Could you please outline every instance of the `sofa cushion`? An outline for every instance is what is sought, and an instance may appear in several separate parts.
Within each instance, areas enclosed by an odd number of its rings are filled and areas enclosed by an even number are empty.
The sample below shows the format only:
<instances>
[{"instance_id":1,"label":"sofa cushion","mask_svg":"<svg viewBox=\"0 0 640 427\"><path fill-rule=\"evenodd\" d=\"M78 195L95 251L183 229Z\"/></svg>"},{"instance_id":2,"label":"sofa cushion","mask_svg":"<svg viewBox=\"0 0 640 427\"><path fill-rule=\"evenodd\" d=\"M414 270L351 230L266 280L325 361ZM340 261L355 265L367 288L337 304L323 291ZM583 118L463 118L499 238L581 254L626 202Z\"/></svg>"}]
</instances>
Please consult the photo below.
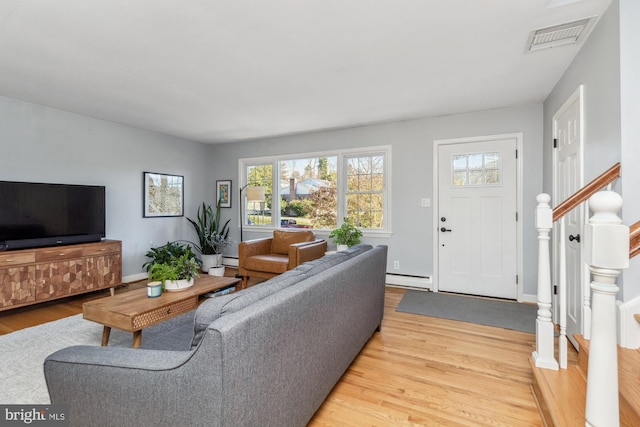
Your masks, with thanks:
<instances>
[{"instance_id":1,"label":"sofa cushion","mask_svg":"<svg viewBox=\"0 0 640 427\"><path fill-rule=\"evenodd\" d=\"M366 244L358 244L350 247L345 250L339 252L339 253L343 253L347 255L349 259L350 259L360 254L373 248L372 245Z\"/></svg>"},{"instance_id":2,"label":"sofa cushion","mask_svg":"<svg viewBox=\"0 0 640 427\"><path fill-rule=\"evenodd\" d=\"M311 231L294 231L274 230L271 253L278 254L288 255L290 245L295 243L308 242L315 240L315 234Z\"/></svg>"},{"instance_id":3,"label":"sofa cushion","mask_svg":"<svg viewBox=\"0 0 640 427\"><path fill-rule=\"evenodd\" d=\"M267 296L296 283L304 279L307 276L302 272L291 270L274 278L243 290L230 294L218 297L211 298L200 305L196 311L194 318L194 335L191 346L192 349L198 345L209 325L215 320L227 314L235 312L254 303Z\"/></svg>"},{"instance_id":4,"label":"sofa cushion","mask_svg":"<svg viewBox=\"0 0 640 427\"><path fill-rule=\"evenodd\" d=\"M300 265L293 270L295 271L304 272L308 278L309 277L315 275L322 271L326 270L347 260L348 256L340 252L326 255L321 258L312 261L306 262Z\"/></svg>"},{"instance_id":5,"label":"sofa cushion","mask_svg":"<svg viewBox=\"0 0 640 427\"><path fill-rule=\"evenodd\" d=\"M266 272L278 274L285 272L288 268L289 260L286 255L276 254L267 254L263 255L257 255L245 258L244 267L247 270L253 270L262 272Z\"/></svg>"}]
</instances>

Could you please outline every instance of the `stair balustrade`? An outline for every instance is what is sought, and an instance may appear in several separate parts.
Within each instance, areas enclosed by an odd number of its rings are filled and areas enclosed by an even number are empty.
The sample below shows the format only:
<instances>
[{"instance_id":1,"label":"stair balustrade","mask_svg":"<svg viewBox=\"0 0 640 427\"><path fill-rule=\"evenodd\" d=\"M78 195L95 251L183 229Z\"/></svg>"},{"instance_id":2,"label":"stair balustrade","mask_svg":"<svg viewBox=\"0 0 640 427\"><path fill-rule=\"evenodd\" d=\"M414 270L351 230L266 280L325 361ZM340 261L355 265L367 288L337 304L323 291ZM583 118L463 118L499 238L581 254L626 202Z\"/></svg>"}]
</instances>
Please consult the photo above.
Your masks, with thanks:
<instances>
[{"instance_id":1,"label":"stair balustrade","mask_svg":"<svg viewBox=\"0 0 640 427\"><path fill-rule=\"evenodd\" d=\"M587 426L619 426L618 368L617 341L616 296L619 290L616 281L622 270L629 266L629 227L625 226L617 214L622 207L622 197L616 193L611 191L602 191L589 198L589 205L594 214L590 219L584 230L585 240L586 262L593 278L590 285L592 293L591 306L592 311L590 348L587 381L586 409L585 414Z\"/></svg>"}]
</instances>

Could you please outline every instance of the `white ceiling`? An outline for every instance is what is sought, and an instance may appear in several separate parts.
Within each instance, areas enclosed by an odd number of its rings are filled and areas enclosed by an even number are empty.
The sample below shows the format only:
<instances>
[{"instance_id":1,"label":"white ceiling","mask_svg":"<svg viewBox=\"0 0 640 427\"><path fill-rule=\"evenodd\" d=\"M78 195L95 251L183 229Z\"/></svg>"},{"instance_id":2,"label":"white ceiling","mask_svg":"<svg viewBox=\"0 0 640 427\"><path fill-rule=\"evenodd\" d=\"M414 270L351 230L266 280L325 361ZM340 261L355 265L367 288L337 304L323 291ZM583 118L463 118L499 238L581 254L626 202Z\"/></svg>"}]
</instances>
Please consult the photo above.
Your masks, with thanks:
<instances>
[{"instance_id":1,"label":"white ceiling","mask_svg":"<svg viewBox=\"0 0 640 427\"><path fill-rule=\"evenodd\" d=\"M216 143L422 117L436 116L540 102L546 98L579 49L581 43L529 53L524 48L531 30L602 14L612 0L54 0L0 0L0 95L207 143Z\"/></svg>"}]
</instances>

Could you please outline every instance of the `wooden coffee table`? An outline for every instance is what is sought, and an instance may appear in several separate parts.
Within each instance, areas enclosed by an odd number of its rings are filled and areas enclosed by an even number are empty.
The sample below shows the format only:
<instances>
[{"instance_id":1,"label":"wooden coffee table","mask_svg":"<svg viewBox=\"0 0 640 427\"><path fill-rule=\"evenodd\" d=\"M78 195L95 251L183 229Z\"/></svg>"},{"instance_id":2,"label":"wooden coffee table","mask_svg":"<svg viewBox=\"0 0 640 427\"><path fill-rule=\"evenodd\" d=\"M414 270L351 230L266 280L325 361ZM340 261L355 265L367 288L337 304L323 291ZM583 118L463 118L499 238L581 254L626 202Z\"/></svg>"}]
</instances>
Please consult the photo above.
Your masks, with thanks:
<instances>
[{"instance_id":1,"label":"wooden coffee table","mask_svg":"<svg viewBox=\"0 0 640 427\"><path fill-rule=\"evenodd\" d=\"M163 292L161 296L153 298L147 297L147 288L139 289L84 303L83 308L83 318L104 325L102 340L102 346L107 346L112 327L133 333L133 347L138 348L141 343L143 329L150 326L180 315L197 308L203 295L207 293L234 285L236 291L240 289L241 280L237 278L203 275L195 279L193 287L177 292Z\"/></svg>"}]
</instances>

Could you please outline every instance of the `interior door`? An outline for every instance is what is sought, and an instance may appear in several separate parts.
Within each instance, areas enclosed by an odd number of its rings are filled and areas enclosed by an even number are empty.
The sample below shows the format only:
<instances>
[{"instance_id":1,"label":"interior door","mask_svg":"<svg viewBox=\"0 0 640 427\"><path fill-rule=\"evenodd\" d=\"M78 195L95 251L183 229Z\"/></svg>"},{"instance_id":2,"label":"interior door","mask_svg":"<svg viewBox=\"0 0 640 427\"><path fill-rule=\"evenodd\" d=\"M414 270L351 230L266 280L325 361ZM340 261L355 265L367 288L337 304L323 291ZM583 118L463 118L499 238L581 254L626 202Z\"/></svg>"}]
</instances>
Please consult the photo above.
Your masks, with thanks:
<instances>
[{"instance_id":1,"label":"interior door","mask_svg":"<svg viewBox=\"0 0 640 427\"><path fill-rule=\"evenodd\" d=\"M516 155L517 143L515 138L446 144L438 146L438 227L435 234L438 240L438 252L439 290L453 292L513 299L517 298L517 165Z\"/></svg>"},{"instance_id":2,"label":"interior door","mask_svg":"<svg viewBox=\"0 0 640 427\"><path fill-rule=\"evenodd\" d=\"M581 141L581 105L579 96L573 96L554 117L556 144L555 167L556 173L554 199L554 207L565 200L582 187ZM565 216L565 238L563 242L558 241L559 232L557 224L554 232L556 249L555 254L559 254L559 245L564 245L566 253L567 314L567 336L576 348L578 344L573 337L574 334L584 334L583 328L584 308L583 298L585 293L583 281L582 268L581 238L584 219L584 205L580 205ZM556 265L554 276L557 285L559 278L559 266Z\"/></svg>"}]
</instances>

